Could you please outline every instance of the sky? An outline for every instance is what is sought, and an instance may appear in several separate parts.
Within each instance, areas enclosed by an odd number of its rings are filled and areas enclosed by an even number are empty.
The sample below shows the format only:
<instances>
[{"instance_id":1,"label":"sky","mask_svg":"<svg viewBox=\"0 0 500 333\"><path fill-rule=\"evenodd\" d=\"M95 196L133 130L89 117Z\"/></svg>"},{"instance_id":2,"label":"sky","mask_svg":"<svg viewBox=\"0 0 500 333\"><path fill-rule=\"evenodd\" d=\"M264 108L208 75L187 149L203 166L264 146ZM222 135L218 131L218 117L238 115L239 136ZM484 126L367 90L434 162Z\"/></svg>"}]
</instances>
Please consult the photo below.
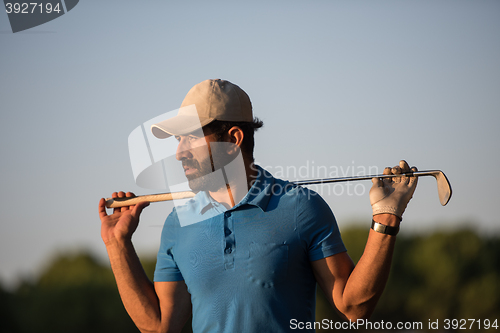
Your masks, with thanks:
<instances>
[{"instance_id":1,"label":"sky","mask_svg":"<svg viewBox=\"0 0 500 333\"><path fill-rule=\"evenodd\" d=\"M223 78L241 86L251 98L255 115L264 121L264 127L256 133L255 161L279 177L292 180L378 173L404 159L421 170L442 169L449 178L454 194L446 207L439 204L435 179L423 176L405 213L400 232L410 234L468 227L484 235L500 234L497 186L500 182L500 174L494 170L500 163L500 1L280 1L272 2L196 1L188 3L161 1L81 1L69 12L50 22L13 34L6 13L0 13L0 137L1 167L0 284L14 287L20 278L34 278L54 255L86 248L105 260L106 252L100 237L100 222L97 210L98 200L120 190L144 194L159 192L136 186L132 172L127 142L129 134L141 124L161 114L177 109L191 86L209 78ZM368 194L370 181L316 188L333 210L341 229L360 222L368 229L372 220ZM145 210L133 240L140 253L156 253L162 224L173 206L172 202L153 204Z\"/></svg>"}]
</instances>

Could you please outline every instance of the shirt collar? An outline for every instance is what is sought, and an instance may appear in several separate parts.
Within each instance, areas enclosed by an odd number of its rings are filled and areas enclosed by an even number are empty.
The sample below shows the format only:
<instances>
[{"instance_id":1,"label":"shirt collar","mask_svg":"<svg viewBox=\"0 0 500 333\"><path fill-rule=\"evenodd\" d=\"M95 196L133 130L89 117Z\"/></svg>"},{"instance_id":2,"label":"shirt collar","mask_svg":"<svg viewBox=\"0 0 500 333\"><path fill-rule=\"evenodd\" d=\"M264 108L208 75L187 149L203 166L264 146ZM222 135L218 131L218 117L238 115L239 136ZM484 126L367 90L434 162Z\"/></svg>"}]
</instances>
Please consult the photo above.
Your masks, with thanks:
<instances>
[{"instance_id":1,"label":"shirt collar","mask_svg":"<svg viewBox=\"0 0 500 333\"><path fill-rule=\"evenodd\" d=\"M274 177L270 173L259 166L255 165L257 172L257 178L247 194L233 209L234 209L245 204L254 205L259 207L265 212L267 208L270 199L272 195L272 188L274 184Z\"/></svg>"},{"instance_id":2,"label":"shirt collar","mask_svg":"<svg viewBox=\"0 0 500 333\"><path fill-rule=\"evenodd\" d=\"M195 207L193 207L194 211L200 215L204 214L208 211L212 209L215 209L218 213L224 212L227 210L225 206L216 201L205 191L200 191L194 196Z\"/></svg>"},{"instance_id":3,"label":"shirt collar","mask_svg":"<svg viewBox=\"0 0 500 333\"><path fill-rule=\"evenodd\" d=\"M229 210L233 210L240 206L247 204L256 206L260 208L265 212L272 194L272 189L274 182L274 178L270 173L259 166L255 165L257 172L257 178L253 185L245 196L240 202ZM194 211L201 215L210 210L214 209L220 213L227 211L226 207L213 199L206 191L201 191L196 194L194 200L195 204Z\"/></svg>"}]
</instances>

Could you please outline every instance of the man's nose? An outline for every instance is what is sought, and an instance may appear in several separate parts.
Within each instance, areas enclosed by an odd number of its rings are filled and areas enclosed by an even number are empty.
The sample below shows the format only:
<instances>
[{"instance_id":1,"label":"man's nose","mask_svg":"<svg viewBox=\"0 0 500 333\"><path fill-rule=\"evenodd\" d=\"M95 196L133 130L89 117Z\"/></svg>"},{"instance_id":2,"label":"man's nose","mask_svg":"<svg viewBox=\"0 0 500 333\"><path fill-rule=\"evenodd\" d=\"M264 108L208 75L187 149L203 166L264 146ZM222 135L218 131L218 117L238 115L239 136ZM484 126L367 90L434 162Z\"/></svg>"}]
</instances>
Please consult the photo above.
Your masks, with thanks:
<instances>
[{"instance_id":1,"label":"man's nose","mask_svg":"<svg viewBox=\"0 0 500 333\"><path fill-rule=\"evenodd\" d=\"M176 159L180 161L183 159L192 157L192 155L190 151L191 148L184 138L181 138L178 145L176 152Z\"/></svg>"}]
</instances>

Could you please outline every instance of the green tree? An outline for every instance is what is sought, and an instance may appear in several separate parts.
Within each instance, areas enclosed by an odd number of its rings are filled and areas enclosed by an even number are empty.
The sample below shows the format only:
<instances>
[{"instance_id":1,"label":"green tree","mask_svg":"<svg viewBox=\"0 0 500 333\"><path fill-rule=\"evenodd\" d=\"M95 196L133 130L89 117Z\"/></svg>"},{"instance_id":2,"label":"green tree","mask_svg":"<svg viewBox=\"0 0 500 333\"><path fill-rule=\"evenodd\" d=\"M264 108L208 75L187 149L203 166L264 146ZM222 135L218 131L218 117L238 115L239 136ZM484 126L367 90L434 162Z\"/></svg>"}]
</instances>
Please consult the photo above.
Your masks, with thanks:
<instances>
[{"instance_id":1,"label":"green tree","mask_svg":"<svg viewBox=\"0 0 500 333\"><path fill-rule=\"evenodd\" d=\"M427 318L431 319L490 318L494 317L498 318L500 314L500 278L498 262L498 239L484 240L470 230L462 230L450 233L437 233L417 241L406 259L411 265L406 272L416 278L408 293L408 301L405 308L406 312L420 319Z\"/></svg>"},{"instance_id":2,"label":"green tree","mask_svg":"<svg viewBox=\"0 0 500 333\"><path fill-rule=\"evenodd\" d=\"M63 255L55 259L42 274L36 283L25 282L19 287L11 304L18 332L36 332L67 333L108 332L112 331L121 332L138 332L121 304L112 273L108 267L99 263L92 255L85 253L72 255Z\"/></svg>"}]
</instances>

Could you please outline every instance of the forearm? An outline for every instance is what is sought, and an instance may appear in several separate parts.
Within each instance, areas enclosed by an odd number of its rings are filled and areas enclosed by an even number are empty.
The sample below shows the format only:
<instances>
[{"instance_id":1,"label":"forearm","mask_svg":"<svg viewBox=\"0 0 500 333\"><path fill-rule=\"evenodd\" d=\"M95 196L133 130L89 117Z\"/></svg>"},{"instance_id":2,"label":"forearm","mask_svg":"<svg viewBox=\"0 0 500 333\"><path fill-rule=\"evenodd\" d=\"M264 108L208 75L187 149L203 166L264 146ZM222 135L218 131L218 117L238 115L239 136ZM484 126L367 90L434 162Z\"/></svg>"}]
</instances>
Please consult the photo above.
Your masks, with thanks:
<instances>
[{"instance_id":1,"label":"forearm","mask_svg":"<svg viewBox=\"0 0 500 333\"><path fill-rule=\"evenodd\" d=\"M369 236L362 256L349 277L342 292L339 289L336 299L340 301L345 310L345 314L349 319L362 318L368 318L372 313L385 287L389 275L395 243L395 236L383 234L370 229ZM399 226L399 220L396 216L387 214L373 216L375 221L388 226Z\"/></svg>"},{"instance_id":2,"label":"forearm","mask_svg":"<svg viewBox=\"0 0 500 333\"><path fill-rule=\"evenodd\" d=\"M106 242L106 246L112 269L122 301L128 313L138 328L143 332L155 332L159 330L161 318L158 298L153 285L145 273L131 241L114 241Z\"/></svg>"}]
</instances>

